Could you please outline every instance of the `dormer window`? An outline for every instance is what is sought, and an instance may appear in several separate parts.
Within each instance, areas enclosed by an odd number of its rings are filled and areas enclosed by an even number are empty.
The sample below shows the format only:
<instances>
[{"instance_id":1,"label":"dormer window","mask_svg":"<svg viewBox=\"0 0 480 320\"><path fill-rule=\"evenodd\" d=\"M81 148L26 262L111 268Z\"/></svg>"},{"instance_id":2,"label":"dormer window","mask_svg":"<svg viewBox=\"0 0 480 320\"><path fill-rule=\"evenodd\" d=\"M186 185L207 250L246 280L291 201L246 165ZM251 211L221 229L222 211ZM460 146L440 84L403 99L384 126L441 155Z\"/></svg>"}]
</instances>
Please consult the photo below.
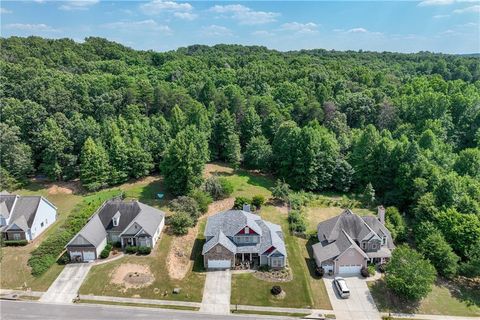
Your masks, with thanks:
<instances>
[{"instance_id":1,"label":"dormer window","mask_svg":"<svg viewBox=\"0 0 480 320\"><path fill-rule=\"evenodd\" d=\"M245 234L249 234L250 232L250 231L249 227L245 227Z\"/></svg>"},{"instance_id":2,"label":"dormer window","mask_svg":"<svg viewBox=\"0 0 480 320\"><path fill-rule=\"evenodd\" d=\"M112 223L114 227L117 227L119 224L120 216L121 216L120 212L118 212L113 216L112 221Z\"/></svg>"},{"instance_id":3,"label":"dormer window","mask_svg":"<svg viewBox=\"0 0 480 320\"><path fill-rule=\"evenodd\" d=\"M382 244L385 245L387 241L387 237L385 236L383 236L382 240Z\"/></svg>"}]
</instances>

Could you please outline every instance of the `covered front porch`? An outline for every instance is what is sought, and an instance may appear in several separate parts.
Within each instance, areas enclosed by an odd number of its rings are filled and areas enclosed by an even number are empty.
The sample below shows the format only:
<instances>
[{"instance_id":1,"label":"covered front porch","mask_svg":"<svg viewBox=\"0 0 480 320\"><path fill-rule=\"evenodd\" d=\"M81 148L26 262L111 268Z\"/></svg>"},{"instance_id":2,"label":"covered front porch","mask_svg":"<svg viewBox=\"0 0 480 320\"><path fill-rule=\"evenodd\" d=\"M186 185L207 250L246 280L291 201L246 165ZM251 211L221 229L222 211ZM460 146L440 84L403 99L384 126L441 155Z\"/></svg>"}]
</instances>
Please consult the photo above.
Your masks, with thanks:
<instances>
[{"instance_id":1,"label":"covered front porch","mask_svg":"<svg viewBox=\"0 0 480 320\"><path fill-rule=\"evenodd\" d=\"M120 241L122 249L128 246L140 246L151 247L151 238L142 236L143 237L133 236L121 236Z\"/></svg>"},{"instance_id":2,"label":"covered front porch","mask_svg":"<svg viewBox=\"0 0 480 320\"><path fill-rule=\"evenodd\" d=\"M391 256L391 251L387 248L386 247L382 247L381 249L375 252L366 252L366 253L368 257L368 263L375 264L375 265L387 263Z\"/></svg>"},{"instance_id":3,"label":"covered front porch","mask_svg":"<svg viewBox=\"0 0 480 320\"><path fill-rule=\"evenodd\" d=\"M236 253L235 256L235 268L242 269L250 269L257 268L260 264L260 258L258 254L259 253Z\"/></svg>"}]
</instances>

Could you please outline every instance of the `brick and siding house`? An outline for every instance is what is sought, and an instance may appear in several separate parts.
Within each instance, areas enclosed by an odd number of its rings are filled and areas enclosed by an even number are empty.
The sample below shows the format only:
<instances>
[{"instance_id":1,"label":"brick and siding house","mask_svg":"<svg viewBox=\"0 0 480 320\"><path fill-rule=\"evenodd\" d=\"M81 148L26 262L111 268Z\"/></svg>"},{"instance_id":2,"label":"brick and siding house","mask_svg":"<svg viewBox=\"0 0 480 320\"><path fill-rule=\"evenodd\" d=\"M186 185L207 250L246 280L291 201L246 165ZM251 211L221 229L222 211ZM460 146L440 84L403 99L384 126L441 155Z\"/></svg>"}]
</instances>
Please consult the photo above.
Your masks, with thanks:
<instances>
[{"instance_id":1,"label":"brick and siding house","mask_svg":"<svg viewBox=\"0 0 480 320\"><path fill-rule=\"evenodd\" d=\"M204 257L204 265L206 269L227 268L232 268L237 265L242 264L247 264L251 267L266 265L276 269L285 267L287 256L283 233L279 225L262 220L260 216L241 210L231 210L222 212L208 218L205 232L206 242L203 248L202 253Z\"/></svg>"},{"instance_id":2,"label":"brick and siding house","mask_svg":"<svg viewBox=\"0 0 480 320\"><path fill-rule=\"evenodd\" d=\"M78 262L92 261L98 258L101 252L105 247L107 243L117 244L122 248L129 246L144 246L153 248L159 238L164 226L165 215L162 211L137 201L126 201L118 199L113 199L105 202L102 205L92 216L87 223L77 235L66 245L71 261Z\"/></svg>"},{"instance_id":3,"label":"brick and siding house","mask_svg":"<svg viewBox=\"0 0 480 320\"><path fill-rule=\"evenodd\" d=\"M34 240L56 221L57 215L57 208L48 200L41 196L21 196L2 191L0 194L0 231L4 240L9 241L27 240L28 241Z\"/></svg>"},{"instance_id":4,"label":"brick and siding house","mask_svg":"<svg viewBox=\"0 0 480 320\"><path fill-rule=\"evenodd\" d=\"M372 216L367 216L361 217L354 213L348 209L339 215L320 223L317 228L318 238L319 242L312 246L314 255L317 265L322 267L327 272L332 272L335 274L354 274L359 273L362 267L366 267L368 262L374 264L385 263L391 256L391 252L395 247L390 233L384 224L385 210L381 205L378 209L378 217Z\"/></svg>"}]
</instances>

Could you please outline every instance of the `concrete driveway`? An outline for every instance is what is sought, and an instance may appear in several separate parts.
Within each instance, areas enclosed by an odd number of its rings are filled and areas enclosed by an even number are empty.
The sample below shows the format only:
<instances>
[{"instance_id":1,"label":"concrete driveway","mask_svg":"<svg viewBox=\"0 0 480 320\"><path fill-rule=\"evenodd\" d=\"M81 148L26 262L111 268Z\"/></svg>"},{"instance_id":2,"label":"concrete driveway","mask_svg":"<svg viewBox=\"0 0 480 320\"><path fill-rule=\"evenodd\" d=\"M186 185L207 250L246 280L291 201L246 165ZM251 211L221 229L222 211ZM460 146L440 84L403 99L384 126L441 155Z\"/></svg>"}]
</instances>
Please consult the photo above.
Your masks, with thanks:
<instances>
[{"instance_id":1,"label":"concrete driveway","mask_svg":"<svg viewBox=\"0 0 480 320\"><path fill-rule=\"evenodd\" d=\"M324 282L337 320L380 320L381 317L371 295L366 282L365 279L358 276L343 276L350 290L350 297L347 299L340 298L337 291L334 287L333 281L333 277L324 277Z\"/></svg>"},{"instance_id":2,"label":"concrete driveway","mask_svg":"<svg viewBox=\"0 0 480 320\"><path fill-rule=\"evenodd\" d=\"M91 263L75 263L66 265L64 269L40 299L41 302L54 303L72 303L72 299L76 297L79 289L93 264Z\"/></svg>"},{"instance_id":3,"label":"concrete driveway","mask_svg":"<svg viewBox=\"0 0 480 320\"><path fill-rule=\"evenodd\" d=\"M228 270L208 271L207 273L200 312L216 314L230 314L231 279L231 270L227 269Z\"/></svg>"}]
</instances>

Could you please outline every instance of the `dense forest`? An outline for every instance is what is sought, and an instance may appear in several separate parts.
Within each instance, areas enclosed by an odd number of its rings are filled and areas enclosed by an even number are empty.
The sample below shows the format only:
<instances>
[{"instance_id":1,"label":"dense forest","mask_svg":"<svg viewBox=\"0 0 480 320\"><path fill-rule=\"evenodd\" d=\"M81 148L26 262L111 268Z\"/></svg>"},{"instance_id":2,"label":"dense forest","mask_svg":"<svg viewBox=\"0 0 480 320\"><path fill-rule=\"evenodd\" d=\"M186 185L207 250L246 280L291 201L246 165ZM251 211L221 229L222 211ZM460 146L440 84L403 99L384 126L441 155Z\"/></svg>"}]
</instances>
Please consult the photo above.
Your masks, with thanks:
<instances>
[{"instance_id":1,"label":"dense forest","mask_svg":"<svg viewBox=\"0 0 480 320\"><path fill-rule=\"evenodd\" d=\"M449 277L457 273L457 264L464 275L480 274L480 63L478 57L424 53L410 54L315 50L286 52L234 45L192 46L169 52L137 51L100 38L88 38L81 44L68 39L50 40L35 37L23 38L1 38L1 76L0 167L2 188L15 189L33 175L44 175L53 180L79 179L87 190L94 190L158 172L164 175L166 185L175 195L185 194L202 184L202 172L206 162L218 160L271 174L289 184L294 190L317 191L330 190L362 193L366 190L373 194L376 202L399 208L413 227L415 244L429 254L439 273ZM454 270L443 270L446 261L453 262ZM401 240L403 229L396 236Z\"/></svg>"}]
</instances>

